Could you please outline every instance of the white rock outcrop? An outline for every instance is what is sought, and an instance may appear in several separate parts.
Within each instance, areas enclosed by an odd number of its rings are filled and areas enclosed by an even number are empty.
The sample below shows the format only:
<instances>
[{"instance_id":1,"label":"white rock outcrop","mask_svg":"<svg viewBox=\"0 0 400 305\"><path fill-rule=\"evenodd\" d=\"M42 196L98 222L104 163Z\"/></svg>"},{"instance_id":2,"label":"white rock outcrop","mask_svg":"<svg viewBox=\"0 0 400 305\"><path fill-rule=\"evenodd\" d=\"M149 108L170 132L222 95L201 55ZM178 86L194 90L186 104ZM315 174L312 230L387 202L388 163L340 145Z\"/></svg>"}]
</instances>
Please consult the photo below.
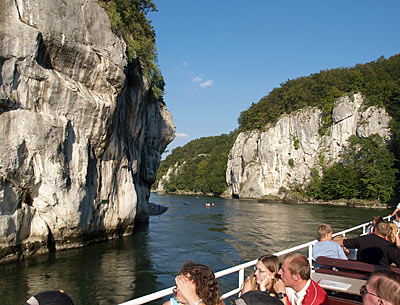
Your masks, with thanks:
<instances>
[{"instance_id":1,"label":"white rock outcrop","mask_svg":"<svg viewBox=\"0 0 400 305\"><path fill-rule=\"evenodd\" d=\"M42 1L22 0L5 0L0 2L0 236L0 261L10 260L38 252L80 246L90 241L115 237L132 233L135 221L148 218L148 201L151 185L155 179L162 153L174 137L175 129L170 114L161 100L153 100L149 98L150 85L144 76L139 62L128 63L125 53L125 43L111 31L107 15L95 0Z\"/></svg>"},{"instance_id":2,"label":"white rock outcrop","mask_svg":"<svg viewBox=\"0 0 400 305\"><path fill-rule=\"evenodd\" d=\"M303 109L289 115L283 116L274 126L270 126L265 132L255 131L240 133L231 149L227 166L226 179L228 186L228 194L242 198L261 198L268 195L280 196L280 187L288 189L297 185L302 185L309 181L312 168L320 169L320 158L324 160L325 164L331 164L339 159L339 154L347 146L347 141L351 135L357 135L361 137L367 137L373 134L378 134L389 141L391 135L389 124L390 118L384 108L369 107L363 106L363 97L359 94L354 94L351 98L347 96L338 99L334 106L332 117L333 123L323 137L319 134L319 130L322 125L322 112L316 108Z\"/></svg>"}]
</instances>

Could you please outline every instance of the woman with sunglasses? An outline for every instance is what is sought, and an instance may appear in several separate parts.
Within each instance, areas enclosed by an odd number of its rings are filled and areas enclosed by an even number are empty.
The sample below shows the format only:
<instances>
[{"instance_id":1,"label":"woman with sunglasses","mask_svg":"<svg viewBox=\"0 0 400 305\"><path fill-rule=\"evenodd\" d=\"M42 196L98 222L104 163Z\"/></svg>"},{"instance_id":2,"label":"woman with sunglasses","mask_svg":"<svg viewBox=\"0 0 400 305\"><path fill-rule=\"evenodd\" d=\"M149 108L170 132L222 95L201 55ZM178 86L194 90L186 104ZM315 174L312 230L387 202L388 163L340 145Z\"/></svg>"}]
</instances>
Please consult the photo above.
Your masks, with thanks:
<instances>
[{"instance_id":1,"label":"woman with sunglasses","mask_svg":"<svg viewBox=\"0 0 400 305\"><path fill-rule=\"evenodd\" d=\"M226 305L221 299L221 295L218 283L212 270L207 266L189 261L184 264L184 265L175 279L176 287L174 290L174 297L162 305L177 305L181 304L192 305Z\"/></svg>"},{"instance_id":2,"label":"woman with sunglasses","mask_svg":"<svg viewBox=\"0 0 400 305\"><path fill-rule=\"evenodd\" d=\"M363 305L400 305L400 274L399 274L392 271L384 270L381 271L377 271L372 274L365 285L361 286L360 293L363 299Z\"/></svg>"},{"instance_id":3,"label":"woman with sunglasses","mask_svg":"<svg viewBox=\"0 0 400 305\"><path fill-rule=\"evenodd\" d=\"M241 291L241 295L249 291L257 290L266 291L270 292L271 294L275 294L272 288L276 280L276 276L279 270L280 265L279 258L276 256L268 254L269 255L264 255L259 258L257 263L254 268L254 272L249 276L243 284L243 287Z\"/></svg>"}]
</instances>

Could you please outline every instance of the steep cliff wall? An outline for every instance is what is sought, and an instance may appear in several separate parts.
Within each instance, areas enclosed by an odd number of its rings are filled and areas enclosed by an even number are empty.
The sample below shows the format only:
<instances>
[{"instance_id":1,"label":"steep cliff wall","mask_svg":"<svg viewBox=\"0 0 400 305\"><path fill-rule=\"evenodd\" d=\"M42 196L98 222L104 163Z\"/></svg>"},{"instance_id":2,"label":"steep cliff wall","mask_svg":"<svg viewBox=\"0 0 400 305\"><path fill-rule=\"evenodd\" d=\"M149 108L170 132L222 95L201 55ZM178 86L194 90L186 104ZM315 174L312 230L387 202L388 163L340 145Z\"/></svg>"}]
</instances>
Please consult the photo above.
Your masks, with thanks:
<instances>
[{"instance_id":1,"label":"steep cliff wall","mask_svg":"<svg viewBox=\"0 0 400 305\"><path fill-rule=\"evenodd\" d=\"M101 7L93 0L43 0L39 1L21 0L0 0L0 187L0 261L10 260L37 252L79 246L90 240L110 238L132 233L135 220L145 219L148 212L149 188L155 179L162 152L173 138L175 128L170 115L162 101L155 101L149 98L149 85L138 62L129 64L126 59L124 42L112 33L107 16Z\"/></svg>"},{"instance_id":2,"label":"steep cliff wall","mask_svg":"<svg viewBox=\"0 0 400 305\"><path fill-rule=\"evenodd\" d=\"M389 122L390 118L384 109L380 108L363 106L363 98L359 93L351 97L342 97L335 103L332 115L333 124L323 137L319 134L319 130L322 125L322 112L315 108L307 108L281 118L274 126L270 126L265 132L253 131L239 134L229 156L227 167L226 177L229 188L229 193L240 198L261 198L267 195L278 196L281 187L288 189L296 185L301 185L310 180L310 173L313 168L320 168L320 159L324 160L325 164L330 164L339 160L339 153L346 147L348 138L352 135L357 135L361 137L367 137L372 134L378 134L387 139L390 138Z\"/></svg>"}]
</instances>

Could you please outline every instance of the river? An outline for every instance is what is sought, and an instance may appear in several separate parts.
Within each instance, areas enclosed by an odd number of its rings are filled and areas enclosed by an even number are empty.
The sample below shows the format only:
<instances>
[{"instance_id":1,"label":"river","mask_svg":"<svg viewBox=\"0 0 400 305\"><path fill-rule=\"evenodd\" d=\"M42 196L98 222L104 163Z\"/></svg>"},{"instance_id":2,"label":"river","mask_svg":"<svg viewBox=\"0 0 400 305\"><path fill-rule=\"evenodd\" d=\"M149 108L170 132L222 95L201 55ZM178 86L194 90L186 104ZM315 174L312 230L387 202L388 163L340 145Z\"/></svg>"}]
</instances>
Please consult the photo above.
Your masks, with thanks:
<instances>
[{"instance_id":1,"label":"river","mask_svg":"<svg viewBox=\"0 0 400 305\"><path fill-rule=\"evenodd\" d=\"M335 232L369 221L373 215L387 216L391 211L385 210L373 210L326 206L294 205L278 203L259 203L255 201L194 196L158 194L152 193L149 201L169 208L164 214L150 217L149 224L138 227L132 236L120 239L91 245L84 248L62 251L30 258L20 263L11 263L0 265L0 304L23 304L32 294L49 289L63 289L72 297L76 305L117 304L174 285L174 277L183 263L189 259L210 266L215 272L257 258L263 254L272 253L315 239L317 226L322 222L331 224ZM234 287L235 278L227 277L219 281L223 292ZM215 203L214 207L206 208L205 202Z\"/></svg>"}]
</instances>

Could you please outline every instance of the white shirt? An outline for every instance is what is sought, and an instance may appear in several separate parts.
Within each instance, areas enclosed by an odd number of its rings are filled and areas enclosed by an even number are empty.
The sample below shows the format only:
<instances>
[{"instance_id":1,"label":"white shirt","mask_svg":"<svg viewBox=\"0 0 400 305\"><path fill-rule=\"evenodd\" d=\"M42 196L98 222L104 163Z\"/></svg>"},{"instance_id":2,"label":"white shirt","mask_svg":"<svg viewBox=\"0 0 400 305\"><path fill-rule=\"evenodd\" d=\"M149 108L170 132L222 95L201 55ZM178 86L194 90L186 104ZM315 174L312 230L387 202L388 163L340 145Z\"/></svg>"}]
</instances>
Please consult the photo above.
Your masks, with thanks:
<instances>
[{"instance_id":1,"label":"white shirt","mask_svg":"<svg viewBox=\"0 0 400 305\"><path fill-rule=\"evenodd\" d=\"M306 295L307 288L309 287L311 281L309 280L308 280L305 286L298 292L296 292L293 288L289 287L286 287L286 293L291 304L292 305L301 305L305 295Z\"/></svg>"}]
</instances>

